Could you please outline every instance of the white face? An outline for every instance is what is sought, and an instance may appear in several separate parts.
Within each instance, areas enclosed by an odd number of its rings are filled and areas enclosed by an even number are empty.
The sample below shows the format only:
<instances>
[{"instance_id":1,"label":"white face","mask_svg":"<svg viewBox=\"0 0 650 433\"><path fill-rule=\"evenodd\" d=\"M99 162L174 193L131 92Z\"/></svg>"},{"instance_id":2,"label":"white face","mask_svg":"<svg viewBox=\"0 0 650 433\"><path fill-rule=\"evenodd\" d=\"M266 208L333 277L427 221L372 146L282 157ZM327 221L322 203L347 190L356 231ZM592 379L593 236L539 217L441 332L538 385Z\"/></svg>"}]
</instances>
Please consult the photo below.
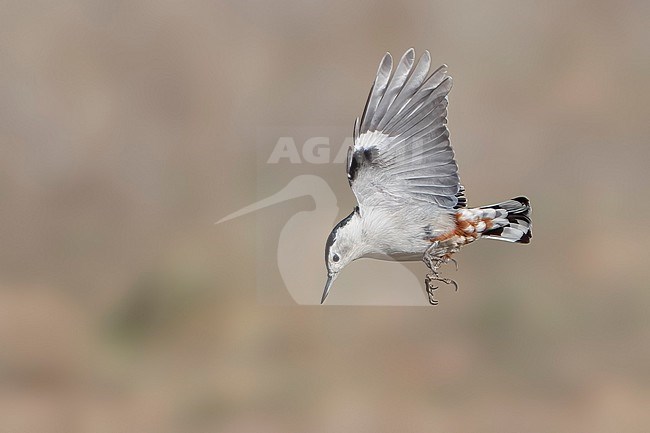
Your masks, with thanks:
<instances>
[{"instance_id":1,"label":"white face","mask_svg":"<svg viewBox=\"0 0 650 433\"><path fill-rule=\"evenodd\" d=\"M349 250L348 248L340 248L346 243L337 241L329 248L329 255L327 259L327 263L328 273L334 275L338 274L347 264L351 261L348 256Z\"/></svg>"},{"instance_id":2,"label":"white face","mask_svg":"<svg viewBox=\"0 0 650 433\"><path fill-rule=\"evenodd\" d=\"M328 279L323 296L323 302L327 294L332 283L336 278L341 270L352 261L360 256L359 252L359 240L356 236L359 216L354 213L342 221L333 229L328 238L326 246L326 262L328 273Z\"/></svg>"},{"instance_id":3,"label":"white face","mask_svg":"<svg viewBox=\"0 0 650 433\"><path fill-rule=\"evenodd\" d=\"M362 240L358 228L359 224L358 217L353 213L351 216L345 219L334 228L328 239L326 251L327 253L326 261L328 269L328 273L334 275L339 272L354 259L358 258Z\"/></svg>"}]
</instances>

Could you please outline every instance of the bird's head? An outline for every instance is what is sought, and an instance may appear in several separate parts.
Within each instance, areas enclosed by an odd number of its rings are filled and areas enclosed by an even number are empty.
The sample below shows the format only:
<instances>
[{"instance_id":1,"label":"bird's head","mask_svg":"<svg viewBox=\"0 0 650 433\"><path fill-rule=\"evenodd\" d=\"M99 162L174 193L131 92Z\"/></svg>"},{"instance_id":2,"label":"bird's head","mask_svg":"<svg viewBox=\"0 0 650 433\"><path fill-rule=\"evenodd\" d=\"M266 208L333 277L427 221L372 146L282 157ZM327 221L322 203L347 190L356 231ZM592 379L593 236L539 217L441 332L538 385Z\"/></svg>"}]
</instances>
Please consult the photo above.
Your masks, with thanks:
<instances>
[{"instance_id":1,"label":"bird's head","mask_svg":"<svg viewBox=\"0 0 650 433\"><path fill-rule=\"evenodd\" d=\"M327 240L325 250L325 260L328 274L328 278L325 287L321 301L321 305L328 295L332 284L337 277L340 271L352 261L362 256L364 252L363 250L359 211L357 207L353 212L337 224L331 232Z\"/></svg>"}]
</instances>

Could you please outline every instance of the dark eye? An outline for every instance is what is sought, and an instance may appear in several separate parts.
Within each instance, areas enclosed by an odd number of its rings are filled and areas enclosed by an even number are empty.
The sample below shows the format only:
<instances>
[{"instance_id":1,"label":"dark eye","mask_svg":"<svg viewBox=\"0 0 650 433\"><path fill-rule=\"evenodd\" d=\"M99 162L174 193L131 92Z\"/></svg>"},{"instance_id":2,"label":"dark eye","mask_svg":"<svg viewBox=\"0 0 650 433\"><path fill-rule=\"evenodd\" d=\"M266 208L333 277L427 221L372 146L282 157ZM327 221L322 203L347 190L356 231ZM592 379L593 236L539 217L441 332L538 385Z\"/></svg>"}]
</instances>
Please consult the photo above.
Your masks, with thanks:
<instances>
[{"instance_id":1,"label":"dark eye","mask_svg":"<svg viewBox=\"0 0 650 433\"><path fill-rule=\"evenodd\" d=\"M339 257L337 254L334 254L332 258L333 263L334 262L338 262L340 258Z\"/></svg>"}]
</instances>

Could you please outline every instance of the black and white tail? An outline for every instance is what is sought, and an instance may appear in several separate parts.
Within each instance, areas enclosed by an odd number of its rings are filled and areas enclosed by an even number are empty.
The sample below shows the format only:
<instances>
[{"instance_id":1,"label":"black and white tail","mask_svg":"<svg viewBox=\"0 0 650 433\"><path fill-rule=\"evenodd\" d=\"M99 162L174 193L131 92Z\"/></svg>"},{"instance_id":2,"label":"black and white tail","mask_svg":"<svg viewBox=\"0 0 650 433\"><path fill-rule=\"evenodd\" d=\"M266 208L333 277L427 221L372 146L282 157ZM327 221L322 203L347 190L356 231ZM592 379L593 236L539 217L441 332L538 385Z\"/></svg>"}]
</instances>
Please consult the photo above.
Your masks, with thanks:
<instances>
[{"instance_id":1,"label":"black and white tail","mask_svg":"<svg viewBox=\"0 0 650 433\"><path fill-rule=\"evenodd\" d=\"M517 243L528 244L532 236L532 225L530 216L531 210L531 206L527 197L518 197L504 202L488 206L484 206L479 209L492 213L489 209L494 209L495 214L492 220L493 225L481 235L483 237Z\"/></svg>"}]
</instances>

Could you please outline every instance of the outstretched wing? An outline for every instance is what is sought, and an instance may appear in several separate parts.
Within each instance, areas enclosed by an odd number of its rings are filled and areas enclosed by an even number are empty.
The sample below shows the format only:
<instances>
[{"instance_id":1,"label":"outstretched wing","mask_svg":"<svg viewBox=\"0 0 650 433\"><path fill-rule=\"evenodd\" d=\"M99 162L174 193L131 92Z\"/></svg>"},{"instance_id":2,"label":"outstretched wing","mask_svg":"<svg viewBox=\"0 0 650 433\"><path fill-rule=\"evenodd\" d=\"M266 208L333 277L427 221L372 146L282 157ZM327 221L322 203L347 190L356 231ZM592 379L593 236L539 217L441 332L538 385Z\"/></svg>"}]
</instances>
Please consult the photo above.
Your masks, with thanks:
<instances>
[{"instance_id":1,"label":"outstretched wing","mask_svg":"<svg viewBox=\"0 0 650 433\"><path fill-rule=\"evenodd\" d=\"M431 60L428 50L415 65L415 52L411 48L402 57L392 75L392 58L389 52L383 57L369 95L361 120L357 118L354 129L354 144L348 151L347 171L350 184L360 206L379 205L388 201L419 206L429 204L451 209L464 206L465 202L447 126L447 96L452 86L452 80L443 66L429 74Z\"/></svg>"}]
</instances>

